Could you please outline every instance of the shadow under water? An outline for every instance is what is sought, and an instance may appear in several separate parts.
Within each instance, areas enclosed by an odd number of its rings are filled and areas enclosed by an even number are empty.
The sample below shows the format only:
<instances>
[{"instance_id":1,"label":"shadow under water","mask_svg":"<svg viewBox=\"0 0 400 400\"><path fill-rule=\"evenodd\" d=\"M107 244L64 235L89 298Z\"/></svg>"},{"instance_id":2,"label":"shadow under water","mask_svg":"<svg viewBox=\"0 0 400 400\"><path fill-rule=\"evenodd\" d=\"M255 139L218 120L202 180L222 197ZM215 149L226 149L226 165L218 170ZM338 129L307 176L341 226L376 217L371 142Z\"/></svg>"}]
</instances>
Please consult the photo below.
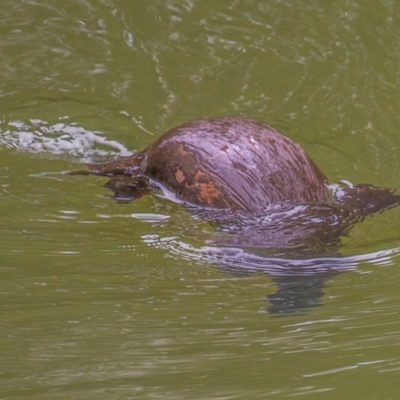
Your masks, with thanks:
<instances>
[{"instance_id":1,"label":"shadow under water","mask_svg":"<svg viewBox=\"0 0 400 400\"><path fill-rule=\"evenodd\" d=\"M267 255L265 249L257 248L247 249L238 247L218 246L213 243L203 247L197 248L176 238L163 238L157 235L145 235L142 239L147 245L167 251L173 256L203 264L214 265L222 271L231 274L245 276L253 274L265 274L276 284L277 288L276 292L265 296L268 303L267 311L275 316L283 316L308 312L311 308L323 305L324 289L333 277L345 272L356 271L361 263L369 263L375 265L387 265L392 263L392 258L400 252L398 248L358 255L344 256L339 253L315 257L299 256L275 256Z\"/></svg>"}]
</instances>

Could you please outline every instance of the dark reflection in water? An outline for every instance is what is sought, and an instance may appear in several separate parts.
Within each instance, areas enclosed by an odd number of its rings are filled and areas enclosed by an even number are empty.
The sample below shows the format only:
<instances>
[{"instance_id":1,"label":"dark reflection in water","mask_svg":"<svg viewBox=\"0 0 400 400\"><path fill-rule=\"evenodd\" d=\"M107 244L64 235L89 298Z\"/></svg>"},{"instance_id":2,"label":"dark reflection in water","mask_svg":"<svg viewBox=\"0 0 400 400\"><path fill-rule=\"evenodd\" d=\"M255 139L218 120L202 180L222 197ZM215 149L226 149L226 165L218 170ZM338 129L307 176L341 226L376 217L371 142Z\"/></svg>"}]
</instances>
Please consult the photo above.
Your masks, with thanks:
<instances>
[{"instance_id":1,"label":"dark reflection in water","mask_svg":"<svg viewBox=\"0 0 400 400\"><path fill-rule=\"evenodd\" d=\"M273 278L273 281L278 285L278 292L266 296L267 300L270 304L267 310L272 314L285 315L289 313L299 312L299 311L322 305L322 298L324 294L323 289L326 285L327 280L331 278L334 272L330 272L307 276L295 276L287 275Z\"/></svg>"},{"instance_id":2,"label":"dark reflection in water","mask_svg":"<svg viewBox=\"0 0 400 400\"><path fill-rule=\"evenodd\" d=\"M330 257L306 258L291 259L267 257L250 253L238 248L235 256L233 249L218 248L212 252L216 263L225 270L238 272L239 271L264 273L268 275L277 286L277 291L265 297L270 305L266 308L270 314L285 315L307 311L310 308L323 305L322 298L324 294L323 289L333 277L343 272L356 270L358 265L362 261L368 261L369 256L374 263L378 263L379 258L388 256L383 252L378 254L348 257L344 257L338 254ZM223 255L228 250L229 255Z\"/></svg>"},{"instance_id":3,"label":"dark reflection in water","mask_svg":"<svg viewBox=\"0 0 400 400\"><path fill-rule=\"evenodd\" d=\"M284 315L302 312L313 307L323 305L322 298L324 294L323 289L331 278L341 272L355 269L357 264L354 260L342 257L338 255L334 257L329 257L294 259L278 259L271 257L266 257L261 254L252 254L238 250L238 257L235 261L235 257L231 251L231 256L225 257L223 263L219 265L226 270L238 272L241 271L247 273L259 272L268 274L272 280L277 286L277 292L266 296L269 305L267 309L269 313L277 315ZM227 249L220 248L214 252L214 255L219 252L224 253Z\"/></svg>"},{"instance_id":4,"label":"dark reflection in water","mask_svg":"<svg viewBox=\"0 0 400 400\"><path fill-rule=\"evenodd\" d=\"M144 235L143 240L149 245L166 250L176 256L201 263L213 264L226 273L238 275L247 275L256 273L267 274L277 286L276 292L265 297L268 303L267 311L276 316L282 316L306 312L311 308L323 305L324 288L328 285L332 278L343 272L356 271L360 263L368 262L377 265L386 265L392 262L393 255L398 253L399 249L384 250L373 253L349 256L344 256L339 253L317 257L308 257L297 255L297 258L272 256L266 254L266 249L247 249L236 247L226 247L213 245L196 248L175 238L166 239L155 235Z\"/></svg>"},{"instance_id":5,"label":"dark reflection in water","mask_svg":"<svg viewBox=\"0 0 400 400\"><path fill-rule=\"evenodd\" d=\"M331 278L339 273L340 267L344 270L354 267L351 263L340 265L341 260L340 256L329 258L324 258L297 260L282 259L276 261L272 258L268 258L259 256L257 260L258 267L254 267L254 258L250 254L242 253L242 258L237 260L237 263L233 263L230 267L225 264L223 268L237 273L240 268L247 272L252 271L262 272L268 274L277 287L277 291L266 296L266 299L269 304L267 307L268 312L275 315L284 315L303 312L313 307L324 305L322 299L324 294L323 289ZM252 270L248 268L247 263L253 264ZM251 260L246 260L247 255Z\"/></svg>"}]
</instances>

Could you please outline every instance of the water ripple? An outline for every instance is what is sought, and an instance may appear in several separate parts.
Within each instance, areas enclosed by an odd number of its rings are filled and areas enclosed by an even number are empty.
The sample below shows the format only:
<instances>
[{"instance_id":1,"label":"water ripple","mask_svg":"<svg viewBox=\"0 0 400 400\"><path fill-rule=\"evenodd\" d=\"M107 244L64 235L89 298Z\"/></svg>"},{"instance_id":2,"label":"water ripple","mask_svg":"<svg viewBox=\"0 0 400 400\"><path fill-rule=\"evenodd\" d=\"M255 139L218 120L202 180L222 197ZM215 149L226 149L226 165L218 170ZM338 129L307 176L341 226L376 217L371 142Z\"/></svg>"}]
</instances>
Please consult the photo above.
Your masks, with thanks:
<instances>
[{"instance_id":1,"label":"water ripple","mask_svg":"<svg viewBox=\"0 0 400 400\"><path fill-rule=\"evenodd\" d=\"M51 125L46 122L39 119L30 119L29 124L22 121L0 121L0 146L3 146L29 152L33 154L38 154L42 153L56 155L69 155L77 157L83 162L92 160L95 156L106 157L119 155L126 156L133 154L127 148L117 141L109 140L99 131L91 131L74 123L67 123L61 122Z\"/></svg>"}]
</instances>

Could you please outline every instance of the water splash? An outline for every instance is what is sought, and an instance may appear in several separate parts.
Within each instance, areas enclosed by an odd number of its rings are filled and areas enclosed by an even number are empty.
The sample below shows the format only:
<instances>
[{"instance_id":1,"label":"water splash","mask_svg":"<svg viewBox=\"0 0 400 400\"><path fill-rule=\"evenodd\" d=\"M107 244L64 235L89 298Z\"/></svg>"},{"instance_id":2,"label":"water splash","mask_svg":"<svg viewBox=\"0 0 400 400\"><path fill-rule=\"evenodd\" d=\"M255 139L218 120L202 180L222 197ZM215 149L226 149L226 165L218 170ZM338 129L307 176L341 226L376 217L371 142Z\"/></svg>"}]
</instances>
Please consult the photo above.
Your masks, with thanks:
<instances>
[{"instance_id":1,"label":"water splash","mask_svg":"<svg viewBox=\"0 0 400 400\"><path fill-rule=\"evenodd\" d=\"M102 157L123 156L128 156L132 154L125 146L116 141L107 139L101 131L91 131L84 128L75 123L67 123L61 122L51 125L47 122L39 119L30 119L28 124L20 120L10 121L0 121L0 146L16 149L34 154L70 155L69 156L79 157L81 162L89 162Z\"/></svg>"}]
</instances>

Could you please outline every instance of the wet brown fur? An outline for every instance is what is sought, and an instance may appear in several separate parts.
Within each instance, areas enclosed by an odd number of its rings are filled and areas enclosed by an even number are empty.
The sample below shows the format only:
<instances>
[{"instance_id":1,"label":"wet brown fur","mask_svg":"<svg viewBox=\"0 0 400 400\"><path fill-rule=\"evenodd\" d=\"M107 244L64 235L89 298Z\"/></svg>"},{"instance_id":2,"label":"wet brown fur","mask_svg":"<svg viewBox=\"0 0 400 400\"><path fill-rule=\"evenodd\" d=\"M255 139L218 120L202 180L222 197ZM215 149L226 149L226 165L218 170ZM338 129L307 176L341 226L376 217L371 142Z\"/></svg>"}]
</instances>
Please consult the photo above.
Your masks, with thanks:
<instances>
[{"instance_id":1,"label":"wet brown fur","mask_svg":"<svg viewBox=\"0 0 400 400\"><path fill-rule=\"evenodd\" d=\"M328 180L300 146L264 123L247 118L233 117L224 117L193 121L171 129L142 151L128 157L104 164L88 164L89 173L111 177L108 187L118 193L122 193L128 197L137 198L146 193L159 183L174 193L183 201L201 206L250 212L257 212L278 204L324 204L332 202L331 194L328 189ZM354 221L358 219L400 202L400 197L390 190L378 188L368 185L360 185L353 188L344 188L344 198L337 200L343 213L349 213Z\"/></svg>"}]
</instances>

